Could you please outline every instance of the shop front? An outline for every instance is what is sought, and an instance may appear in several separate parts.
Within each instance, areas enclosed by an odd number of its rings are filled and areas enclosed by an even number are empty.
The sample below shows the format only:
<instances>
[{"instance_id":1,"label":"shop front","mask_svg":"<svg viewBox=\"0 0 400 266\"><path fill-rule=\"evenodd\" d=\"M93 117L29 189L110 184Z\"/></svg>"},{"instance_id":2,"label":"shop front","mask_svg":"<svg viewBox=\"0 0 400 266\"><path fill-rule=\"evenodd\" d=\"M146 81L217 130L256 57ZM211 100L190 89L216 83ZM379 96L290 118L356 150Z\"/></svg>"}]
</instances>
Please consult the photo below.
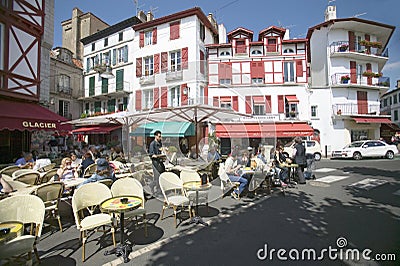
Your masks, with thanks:
<instances>
[{"instance_id":1,"label":"shop front","mask_svg":"<svg viewBox=\"0 0 400 266\"><path fill-rule=\"evenodd\" d=\"M295 136L308 137L314 135L314 129L306 123L293 122L278 122L276 123L232 123L216 124L215 131L217 136L221 141L221 153L225 155L231 152L231 147L237 147L240 149L244 149L248 147L256 148L263 145L276 146L277 141L284 143L291 141Z\"/></svg>"},{"instance_id":2,"label":"shop front","mask_svg":"<svg viewBox=\"0 0 400 266\"><path fill-rule=\"evenodd\" d=\"M21 152L35 152L39 154L46 154L50 152L50 148L48 143L52 136L56 137L61 150L66 148L66 137L71 129L71 125L63 125L60 123L67 121L67 119L35 103L12 101L1 99L0 102L0 163L3 164L11 163L21 156Z\"/></svg>"}]
</instances>

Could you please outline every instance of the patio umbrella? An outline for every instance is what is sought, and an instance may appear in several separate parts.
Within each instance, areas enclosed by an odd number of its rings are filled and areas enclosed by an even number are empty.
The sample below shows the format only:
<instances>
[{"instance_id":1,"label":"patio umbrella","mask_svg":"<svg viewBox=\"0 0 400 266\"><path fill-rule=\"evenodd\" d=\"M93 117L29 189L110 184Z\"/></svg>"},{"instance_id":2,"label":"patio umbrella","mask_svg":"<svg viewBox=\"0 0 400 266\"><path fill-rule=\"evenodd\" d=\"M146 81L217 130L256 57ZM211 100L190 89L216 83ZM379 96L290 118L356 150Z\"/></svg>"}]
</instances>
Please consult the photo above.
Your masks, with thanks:
<instances>
[{"instance_id":1,"label":"patio umbrella","mask_svg":"<svg viewBox=\"0 0 400 266\"><path fill-rule=\"evenodd\" d=\"M221 108L203 104L193 104L195 105L190 105L175 107L170 107L155 109L149 111L128 115L127 119L129 120L136 121L140 124L151 122L169 121L184 122L190 122L194 124L195 128L196 150L198 153L198 147L197 124L205 122L219 122L217 123L226 122L239 121L240 117L252 117L248 114L243 114L235 111L231 109Z\"/></svg>"}]
</instances>

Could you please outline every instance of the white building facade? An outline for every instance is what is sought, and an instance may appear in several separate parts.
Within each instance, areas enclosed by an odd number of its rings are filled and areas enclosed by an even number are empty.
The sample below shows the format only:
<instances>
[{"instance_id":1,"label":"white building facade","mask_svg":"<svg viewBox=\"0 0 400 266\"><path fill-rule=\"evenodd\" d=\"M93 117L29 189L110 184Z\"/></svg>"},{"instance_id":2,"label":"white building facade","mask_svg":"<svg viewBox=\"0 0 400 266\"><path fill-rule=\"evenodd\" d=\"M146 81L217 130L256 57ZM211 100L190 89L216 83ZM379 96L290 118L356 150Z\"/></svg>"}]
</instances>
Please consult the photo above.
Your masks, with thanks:
<instances>
[{"instance_id":1,"label":"white building facade","mask_svg":"<svg viewBox=\"0 0 400 266\"><path fill-rule=\"evenodd\" d=\"M135 95L135 110L139 111L151 109L200 103L206 103L207 93L207 81L205 56L206 52L205 44L215 43L218 33L216 25L198 7L148 21L133 27L135 31L134 45L135 55L135 77L134 81Z\"/></svg>"},{"instance_id":2,"label":"white building facade","mask_svg":"<svg viewBox=\"0 0 400 266\"><path fill-rule=\"evenodd\" d=\"M380 95L386 92L390 85L389 79L382 76L382 69L388 59L386 47L395 27L376 22L353 17L353 18L336 19L336 6L329 6L325 12L325 22L310 28L307 35L309 42L309 56L311 78L310 83L311 125L320 130L320 138L321 144L329 154L331 150L341 148L352 141L360 139L379 139L381 124L390 124L390 117L380 114Z\"/></svg>"},{"instance_id":3,"label":"white building facade","mask_svg":"<svg viewBox=\"0 0 400 266\"><path fill-rule=\"evenodd\" d=\"M230 125L216 125L216 136L222 139L222 143L230 140L231 144L222 146L237 146L241 147L248 146L257 147L262 144L275 145L276 138L286 143L296 136L310 137L314 135L314 131L307 123L310 118L308 81L307 56L307 39L290 39L288 30L279 27L271 26L259 32L258 41L253 41L253 31L243 28L238 28L228 33L225 37L220 38L220 42L225 42L227 36L228 42L208 46L209 84L209 97L213 105L223 108L230 108L241 113L252 114L253 118L245 118Z\"/></svg>"}]
</instances>

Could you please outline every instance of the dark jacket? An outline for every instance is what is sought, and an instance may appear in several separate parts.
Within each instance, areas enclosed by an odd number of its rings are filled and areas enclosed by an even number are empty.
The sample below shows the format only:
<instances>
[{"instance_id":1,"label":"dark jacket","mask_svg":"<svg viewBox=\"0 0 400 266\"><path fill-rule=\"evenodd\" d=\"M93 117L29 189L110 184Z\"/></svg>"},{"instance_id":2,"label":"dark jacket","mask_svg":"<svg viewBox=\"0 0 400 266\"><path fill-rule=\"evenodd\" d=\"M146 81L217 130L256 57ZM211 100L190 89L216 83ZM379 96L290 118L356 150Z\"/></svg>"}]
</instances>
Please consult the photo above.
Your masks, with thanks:
<instances>
[{"instance_id":1,"label":"dark jacket","mask_svg":"<svg viewBox=\"0 0 400 266\"><path fill-rule=\"evenodd\" d=\"M300 143L299 143L294 146L295 150L296 148L296 153L293 159L294 159L294 162L299 165L306 165L307 160L306 162L305 147Z\"/></svg>"}]
</instances>

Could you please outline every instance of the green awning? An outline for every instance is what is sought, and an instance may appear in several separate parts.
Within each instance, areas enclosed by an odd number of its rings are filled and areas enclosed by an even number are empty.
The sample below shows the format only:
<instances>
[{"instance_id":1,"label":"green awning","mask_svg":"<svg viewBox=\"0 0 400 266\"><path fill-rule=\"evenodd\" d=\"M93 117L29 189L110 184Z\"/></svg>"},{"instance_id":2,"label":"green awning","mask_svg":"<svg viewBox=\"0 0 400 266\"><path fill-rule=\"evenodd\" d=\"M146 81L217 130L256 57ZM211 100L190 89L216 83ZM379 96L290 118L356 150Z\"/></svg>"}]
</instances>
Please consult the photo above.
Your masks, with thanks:
<instances>
[{"instance_id":1,"label":"green awning","mask_svg":"<svg viewBox=\"0 0 400 266\"><path fill-rule=\"evenodd\" d=\"M178 137L195 136L195 129L193 124L189 122L177 122L167 121L165 122L148 123L144 125L139 127L134 131L130 133L130 136L143 136L150 137L154 136L154 132L157 130L161 131L163 137Z\"/></svg>"}]
</instances>

